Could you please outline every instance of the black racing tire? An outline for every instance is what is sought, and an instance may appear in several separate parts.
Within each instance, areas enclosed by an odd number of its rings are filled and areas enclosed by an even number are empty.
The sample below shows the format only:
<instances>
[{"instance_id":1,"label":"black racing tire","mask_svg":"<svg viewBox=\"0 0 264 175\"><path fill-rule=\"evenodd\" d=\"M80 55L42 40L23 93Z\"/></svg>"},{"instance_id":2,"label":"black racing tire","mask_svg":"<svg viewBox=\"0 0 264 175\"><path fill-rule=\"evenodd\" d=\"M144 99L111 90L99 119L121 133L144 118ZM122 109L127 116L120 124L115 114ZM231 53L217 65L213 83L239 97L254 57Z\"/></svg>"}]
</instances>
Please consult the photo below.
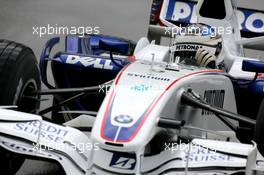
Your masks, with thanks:
<instances>
[{"instance_id":1,"label":"black racing tire","mask_svg":"<svg viewBox=\"0 0 264 175\"><path fill-rule=\"evenodd\" d=\"M17 106L17 110L20 111L30 113L37 113L39 109L40 103L39 96L28 96L27 93L31 91L40 90L41 86L40 74L36 58L32 50L28 47L18 43L12 41L4 40L0 40L0 106ZM16 173L22 165L25 159L23 156L14 154L6 151L2 148L0 150L0 156L1 174L5 174L10 175Z\"/></svg>"},{"instance_id":2,"label":"black racing tire","mask_svg":"<svg viewBox=\"0 0 264 175\"><path fill-rule=\"evenodd\" d=\"M256 124L254 132L254 140L257 144L258 149L260 153L261 153L263 157L264 155L264 99L263 99L261 104L259 110L256 120Z\"/></svg>"},{"instance_id":3,"label":"black racing tire","mask_svg":"<svg viewBox=\"0 0 264 175\"><path fill-rule=\"evenodd\" d=\"M39 96L27 96L27 93L31 91L38 90L41 88L41 84L40 75L36 58L33 52L30 48L18 43L12 41L4 40L0 40L0 106L7 106L14 105L18 106L18 110L24 112L32 113L36 113L39 108L40 103Z\"/></svg>"}]
</instances>

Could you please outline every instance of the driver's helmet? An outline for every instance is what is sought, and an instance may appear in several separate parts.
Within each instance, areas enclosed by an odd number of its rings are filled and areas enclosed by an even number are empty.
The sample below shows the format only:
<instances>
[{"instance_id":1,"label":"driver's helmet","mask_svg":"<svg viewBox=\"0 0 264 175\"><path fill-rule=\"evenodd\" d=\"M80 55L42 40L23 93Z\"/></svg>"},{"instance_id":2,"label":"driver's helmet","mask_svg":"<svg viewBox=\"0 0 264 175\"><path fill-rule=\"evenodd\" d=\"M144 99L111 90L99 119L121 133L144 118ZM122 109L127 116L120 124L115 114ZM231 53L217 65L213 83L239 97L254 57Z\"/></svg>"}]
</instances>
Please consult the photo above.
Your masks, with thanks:
<instances>
[{"instance_id":1,"label":"driver's helmet","mask_svg":"<svg viewBox=\"0 0 264 175\"><path fill-rule=\"evenodd\" d=\"M191 24L191 25L181 29L180 35L177 35L171 47L172 58L171 62L177 62L190 65L199 66L195 58L196 54L199 49L203 49L216 56L221 52L222 41L221 36L217 35L215 31L210 26L199 24Z\"/></svg>"}]
</instances>

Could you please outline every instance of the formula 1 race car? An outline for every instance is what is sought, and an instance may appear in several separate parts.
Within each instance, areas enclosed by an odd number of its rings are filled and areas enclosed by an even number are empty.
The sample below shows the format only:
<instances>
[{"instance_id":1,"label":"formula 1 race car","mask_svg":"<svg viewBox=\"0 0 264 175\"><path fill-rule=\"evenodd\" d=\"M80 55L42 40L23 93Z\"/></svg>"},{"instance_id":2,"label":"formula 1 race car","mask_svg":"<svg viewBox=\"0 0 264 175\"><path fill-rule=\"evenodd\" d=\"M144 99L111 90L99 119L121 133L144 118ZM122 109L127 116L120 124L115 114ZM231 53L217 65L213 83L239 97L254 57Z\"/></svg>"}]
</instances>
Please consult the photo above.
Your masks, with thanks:
<instances>
[{"instance_id":1,"label":"formula 1 race car","mask_svg":"<svg viewBox=\"0 0 264 175\"><path fill-rule=\"evenodd\" d=\"M235 3L228 0L199 0L196 6L197 20L194 25L187 25L181 28L173 19L177 19L177 12L186 12L180 6L187 1L169 0L158 1L154 0L152 12L160 14L158 17L163 26L152 23L149 30L149 38L155 38L159 42L159 37L172 35L170 46L158 45L144 37L135 45L130 41L115 37L90 35L85 37L67 36L65 52L60 52L50 59L51 48L60 41L57 37L48 41L42 53L39 70L32 50L21 44L4 40L0 41L0 81L1 87L0 100L1 104L0 108L0 164L3 174L13 174L19 169L25 158L40 159L55 163L67 174L105 175L118 174L156 175L161 174L250 174L263 173L264 153L263 123L264 107L263 92L264 82L264 63L259 60L245 57L242 48L247 47L264 50L264 37L241 39L241 33L237 21ZM54 105L39 112L40 95L54 95ZM55 85L50 84L45 71L50 60L55 81ZM49 89L40 89L40 74L44 83ZM44 116L47 112L54 112L51 119ZM224 27L224 32L220 32L220 27ZM154 14L150 19L156 19ZM67 119L66 114L71 116Z\"/></svg>"}]
</instances>

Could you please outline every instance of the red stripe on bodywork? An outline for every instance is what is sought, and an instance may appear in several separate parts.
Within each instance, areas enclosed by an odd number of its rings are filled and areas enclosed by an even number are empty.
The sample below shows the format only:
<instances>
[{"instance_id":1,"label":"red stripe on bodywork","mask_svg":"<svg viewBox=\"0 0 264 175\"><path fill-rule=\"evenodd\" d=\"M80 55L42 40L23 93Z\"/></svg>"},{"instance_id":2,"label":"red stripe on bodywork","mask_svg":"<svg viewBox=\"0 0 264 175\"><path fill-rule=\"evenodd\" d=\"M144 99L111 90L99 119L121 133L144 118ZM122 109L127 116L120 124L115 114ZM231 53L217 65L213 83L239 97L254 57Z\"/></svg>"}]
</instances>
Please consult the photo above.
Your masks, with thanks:
<instances>
[{"instance_id":1,"label":"red stripe on bodywork","mask_svg":"<svg viewBox=\"0 0 264 175\"><path fill-rule=\"evenodd\" d=\"M154 108L166 92L167 91L177 82L187 77L189 77L193 75L196 75L202 73L222 73L225 71L219 70L202 70L204 71L194 72L192 73L181 77L173 81L161 94L154 102L150 107L146 113L142 121L142 122L132 136L127 140L116 140L116 142L121 142L123 143L132 141L135 137L139 131L142 127L148 117ZM113 89L110 95L110 98L108 102L106 110L104 114L103 125L102 123L101 132L101 137L106 140L109 141L114 141L114 140L106 138L103 134L104 129L105 125L106 117L109 110L110 105L111 105L114 92L114 89ZM118 82L125 68L124 68L121 73L120 73L117 81L116 82L116 86Z\"/></svg>"},{"instance_id":2,"label":"red stripe on bodywork","mask_svg":"<svg viewBox=\"0 0 264 175\"><path fill-rule=\"evenodd\" d=\"M184 78L194 75L202 73L214 73L219 72L220 73L225 71L221 70L202 70L204 71L194 72L192 73L181 77L173 81L166 89L166 91L170 89L171 87L172 86L178 81Z\"/></svg>"},{"instance_id":3,"label":"red stripe on bodywork","mask_svg":"<svg viewBox=\"0 0 264 175\"><path fill-rule=\"evenodd\" d=\"M123 73L127 68L130 64L129 64L125 66L124 67L121 71L117 76L117 77L115 81L115 85L117 85L121 77L121 76Z\"/></svg>"},{"instance_id":4,"label":"red stripe on bodywork","mask_svg":"<svg viewBox=\"0 0 264 175\"><path fill-rule=\"evenodd\" d=\"M103 133L105 125L107 113L109 110L113 97L115 90L116 87L111 90L110 95L110 97L108 103L107 102L106 112L105 110L102 126L100 132L101 137L105 139L106 140L110 140L106 138ZM131 64L129 64L125 66L120 72L117 76L117 78L116 78L114 83L115 85L115 87L119 82L119 81L123 73L128 67Z\"/></svg>"}]
</instances>

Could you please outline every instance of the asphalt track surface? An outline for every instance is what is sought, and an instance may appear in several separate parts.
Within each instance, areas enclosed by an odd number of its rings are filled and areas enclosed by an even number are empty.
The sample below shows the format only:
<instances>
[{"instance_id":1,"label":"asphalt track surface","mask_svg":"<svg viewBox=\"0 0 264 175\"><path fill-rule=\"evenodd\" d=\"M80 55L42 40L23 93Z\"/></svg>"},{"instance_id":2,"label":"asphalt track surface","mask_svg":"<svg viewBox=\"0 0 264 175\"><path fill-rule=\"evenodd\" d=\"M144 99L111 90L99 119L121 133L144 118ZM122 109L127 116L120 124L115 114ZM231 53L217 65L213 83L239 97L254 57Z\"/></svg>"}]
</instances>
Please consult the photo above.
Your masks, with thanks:
<instances>
[{"instance_id":1,"label":"asphalt track surface","mask_svg":"<svg viewBox=\"0 0 264 175\"><path fill-rule=\"evenodd\" d=\"M0 39L8 39L23 43L31 47L34 51L36 56L39 57L41 49L47 40L54 35L46 35L42 37L33 34L33 26L48 26L46 24L62 26L83 26L100 27L100 32L104 34L120 36L137 41L142 36L146 36L151 0L0 0ZM53 175L60 173L54 165L33 160L27 160L17 174L20 175L42 175L46 174ZM239 6L263 10L264 8L264 0L239 0ZM64 47L61 46L56 49L59 50ZM44 104L44 106L48 106L49 102Z\"/></svg>"}]
</instances>

